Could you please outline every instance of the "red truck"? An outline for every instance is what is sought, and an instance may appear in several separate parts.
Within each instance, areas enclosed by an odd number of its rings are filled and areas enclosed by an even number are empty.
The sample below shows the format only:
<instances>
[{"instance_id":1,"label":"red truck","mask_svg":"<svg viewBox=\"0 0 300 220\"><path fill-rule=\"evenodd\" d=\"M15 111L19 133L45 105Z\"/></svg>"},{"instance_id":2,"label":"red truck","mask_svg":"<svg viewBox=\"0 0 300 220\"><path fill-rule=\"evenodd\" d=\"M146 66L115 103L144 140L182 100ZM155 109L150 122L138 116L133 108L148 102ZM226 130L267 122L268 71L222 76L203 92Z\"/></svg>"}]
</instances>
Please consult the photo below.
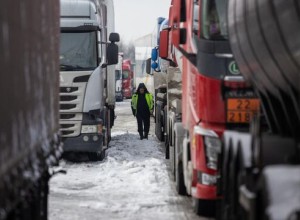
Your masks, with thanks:
<instances>
[{"instance_id":1,"label":"red truck","mask_svg":"<svg viewBox=\"0 0 300 220\"><path fill-rule=\"evenodd\" d=\"M130 60L128 59L124 59L122 65L122 85L123 97L126 98L131 98L134 91L134 74L132 68L132 64Z\"/></svg>"},{"instance_id":2,"label":"red truck","mask_svg":"<svg viewBox=\"0 0 300 220\"><path fill-rule=\"evenodd\" d=\"M252 88L246 83L237 66L232 54L229 42L226 23L227 19L227 0L173 0L170 8L168 28L160 32L159 54L161 58L169 60L172 66L177 64L178 68L170 67L167 78L166 87L159 87L156 93L156 105L159 110L156 109L156 123L161 123L157 126L165 133L164 138L166 145L166 157L171 159L171 165L178 193L182 195L188 194L192 196L195 210L198 215L211 216L215 215L217 201L221 198L217 195L218 161L222 147L221 138L225 130L248 130L250 120L259 110L259 101L256 97ZM175 71L181 78L181 85L176 89L181 89L182 93L174 99L171 76Z\"/></svg>"}]
</instances>

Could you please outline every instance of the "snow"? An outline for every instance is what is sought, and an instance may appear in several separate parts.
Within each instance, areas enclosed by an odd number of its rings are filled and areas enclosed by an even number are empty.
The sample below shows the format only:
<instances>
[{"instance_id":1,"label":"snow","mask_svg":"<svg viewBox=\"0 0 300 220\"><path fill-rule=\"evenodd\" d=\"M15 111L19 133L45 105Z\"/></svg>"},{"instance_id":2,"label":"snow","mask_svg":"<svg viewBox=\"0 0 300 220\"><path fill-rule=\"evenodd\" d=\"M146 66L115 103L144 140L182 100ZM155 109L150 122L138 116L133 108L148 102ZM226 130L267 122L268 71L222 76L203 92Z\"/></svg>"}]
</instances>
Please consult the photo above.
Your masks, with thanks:
<instances>
[{"instance_id":1,"label":"snow","mask_svg":"<svg viewBox=\"0 0 300 220\"><path fill-rule=\"evenodd\" d=\"M94 162L74 163L62 161L61 167L67 171L67 175L58 175L52 178L50 185L50 190L49 209L50 219L57 220L62 219L66 220L87 219L153 219L157 220L164 219L202 219L193 213L191 205L191 199L187 197L181 197L177 195L173 181L169 178L168 164L164 157L162 144L158 142L154 134L154 124L151 125L149 140L139 140L135 118L131 115L130 102L131 101L127 100L117 104L116 113L118 117L116 121L112 134L112 140L105 160L100 162Z\"/></svg>"},{"instance_id":2,"label":"snow","mask_svg":"<svg viewBox=\"0 0 300 220\"><path fill-rule=\"evenodd\" d=\"M296 211L300 211L300 165L275 165L273 166L269 166L264 169L264 174L266 177L266 181L268 188L269 201L270 205L267 209L267 212L270 217L270 219L275 220L287 219L292 213Z\"/></svg>"}]
</instances>

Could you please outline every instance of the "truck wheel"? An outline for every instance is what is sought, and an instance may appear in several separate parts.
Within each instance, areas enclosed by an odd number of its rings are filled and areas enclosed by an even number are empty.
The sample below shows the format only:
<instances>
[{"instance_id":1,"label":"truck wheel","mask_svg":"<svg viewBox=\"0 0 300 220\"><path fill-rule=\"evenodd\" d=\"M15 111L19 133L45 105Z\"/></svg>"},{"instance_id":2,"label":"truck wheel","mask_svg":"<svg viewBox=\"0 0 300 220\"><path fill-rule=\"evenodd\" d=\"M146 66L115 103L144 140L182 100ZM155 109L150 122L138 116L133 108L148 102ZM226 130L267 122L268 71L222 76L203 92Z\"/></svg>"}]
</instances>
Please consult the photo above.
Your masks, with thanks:
<instances>
[{"instance_id":1,"label":"truck wheel","mask_svg":"<svg viewBox=\"0 0 300 220\"><path fill-rule=\"evenodd\" d=\"M106 154L105 151L101 151L103 152L92 152L88 153L89 160L92 161L102 161L105 157Z\"/></svg>"},{"instance_id":2,"label":"truck wheel","mask_svg":"<svg viewBox=\"0 0 300 220\"><path fill-rule=\"evenodd\" d=\"M49 173L46 171L40 179L37 184L35 188L32 189L32 190L25 200L25 201L20 202L20 204L16 207L12 216L9 216L8 219L21 219L42 220L47 220L48 212L48 196L49 190L48 185L49 177Z\"/></svg>"},{"instance_id":3,"label":"truck wheel","mask_svg":"<svg viewBox=\"0 0 300 220\"><path fill-rule=\"evenodd\" d=\"M218 220L230 220L229 213L229 197L230 193L229 188L229 175L228 175L230 171L230 161L233 159L231 158L232 152L231 154L232 148L232 141L230 140L228 145L225 145L222 152L222 163L220 171L221 179L221 183L219 187L220 195L223 197L220 203L221 203L221 208L217 210L218 212Z\"/></svg>"},{"instance_id":4,"label":"truck wheel","mask_svg":"<svg viewBox=\"0 0 300 220\"><path fill-rule=\"evenodd\" d=\"M165 159L170 159L170 149L167 137L165 137Z\"/></svg>"},{"instance_id":5,"label":"truck wheel","mask_svg":"<svg viewBox=\"0 0 300 220\"><path fill-rule=\"evenodd\" d=\"M237 151L236 149L233 149L231 153L232 153L231 158L232 158L230 162L229 168L229 172L225 175L228 175L229 179L228 180L228 191L229 219L233 220L237 219L239 202L238 201L238 192L239 194L238 187L238 177L239 169L238 171L239 165Z\"/></svg>"},{"instance_id":6,"label":"truck wheel","mask_svg":"<svg viewBox=\"0 0 300 220\"><path fill-rule=\"evenodd\" d=\"M35 199L32 203L31 209L34 214L34 219L41 220L47 220L48 212L48 201L49 187L48 183L49 179L49 175L48 172L45 172L40 181L39 185L37 189L38 192L36 194Z\"/></svg>"},{"instance_id":7,"label":"truck wheel","mask_svg":"<svg viewBox=\"0 0 300 220\"><path fill-rule=\"evenodd\" d=\"M300 210L296 211L289 216L288 220L300 220Z\"/></svg>"},{"instance_id":8,"label":"truck wheel","mask_svg":"<svg viewBox=\"0 0 300 220\"><path fill-rule=\"evenodd\" d=\"M183 168L182 162L179 162L175 172L176 174L176 190L179 195L186 195L186 188L184 183L184 179Z\"/></svg>"},{"instance_id":9,"label":"truck wheel","mask_svg":"<svg viewBox=\"0 0 300 220\"><path fill-rule=\"evenodd\" d=\"M214 217L216 212L216 201L214 200L204 200L196 198L193 198L193 207L196 214L200 216L210 217Z\"/></svg>"}]
</instances>

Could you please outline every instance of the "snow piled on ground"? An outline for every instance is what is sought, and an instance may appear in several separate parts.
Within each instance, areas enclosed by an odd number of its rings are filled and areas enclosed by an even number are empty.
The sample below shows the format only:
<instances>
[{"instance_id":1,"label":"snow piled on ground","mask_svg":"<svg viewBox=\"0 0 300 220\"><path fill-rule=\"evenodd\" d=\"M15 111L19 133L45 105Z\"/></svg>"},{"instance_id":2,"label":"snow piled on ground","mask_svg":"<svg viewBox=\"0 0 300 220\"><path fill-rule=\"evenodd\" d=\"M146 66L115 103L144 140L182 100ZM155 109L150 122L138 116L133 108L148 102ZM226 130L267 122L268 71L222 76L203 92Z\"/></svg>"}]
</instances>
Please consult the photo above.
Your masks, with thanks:
<instances>
[{"instance_id":1,"label":"snow piled on ground","mask_svg":"<svg viewBox=\"0 0 300 220\"><path fill-rule=\"evenodd\" d=\"M162 152L158 148L157 141L152 137L148 140L139 140L137 134L125 133L118 132L113 134L113 140L111 143L111 147L107 152L107 157L103 162L99 162L95 164L86 163L82 164L73 164L65 163L62 168L67 169L67 175L56 176L52 183L51 193L65 193L70 196L74 194L82 194L83 200L77 201L78 207L92 209L104 212L107 210L113 213L120 213L115 218L119 216L123 218L127 216L129 220L134 213L138 212L143 209L148 209L148 212L155 207L155 212L160 211L167 211L164 206L168 206L168 194L170 194L168 185L170 185L165 161L162 160L163 156ZM94 197L99 201L84 201L85 196L90 197ZM58 219L60 216L53 216L53 219Z\"/></svg>"},{"instance_id":2,"label":"snow piled on ground","mask_svg":"<svg viewBox=\"0 0 300 220\"><path fill-rule=\"evenodd\" d=\"M271 220L278 220L287 219L293 213L300 210L300 165L272 165L274 166L269 166L264 169L264 173L266 178L266 183L268 187L269 191L268 190L269 202L270 206L267 208L267 212Z\"/></svg>"},{"instance_id":3,"label":"snow piled on ground","mask_svg":"<svg viewBox=\"0 0 300 220\"><path fill-rule=\"evenodd\" d=\"M60 166L67 171L67 175L58 175L51 179L50 186L49 214L51 220L102 219L140 219L138 220L149 219L157 220L164 219L200 219L191 210L191 200L186 197L181 197L177 195L174 188L174 184L170 179L168 173L167 164L162 151L162 147L153 134L154 124L151 125L149 140L139 140L139 136L136 130L136 120L131 115L130 104L129 100L124 102L119 103L116 112L118 116L115 127L112 134L112 139L105 160L100 162L73 163L63 161Z\"/></svg>"}]
</instances>

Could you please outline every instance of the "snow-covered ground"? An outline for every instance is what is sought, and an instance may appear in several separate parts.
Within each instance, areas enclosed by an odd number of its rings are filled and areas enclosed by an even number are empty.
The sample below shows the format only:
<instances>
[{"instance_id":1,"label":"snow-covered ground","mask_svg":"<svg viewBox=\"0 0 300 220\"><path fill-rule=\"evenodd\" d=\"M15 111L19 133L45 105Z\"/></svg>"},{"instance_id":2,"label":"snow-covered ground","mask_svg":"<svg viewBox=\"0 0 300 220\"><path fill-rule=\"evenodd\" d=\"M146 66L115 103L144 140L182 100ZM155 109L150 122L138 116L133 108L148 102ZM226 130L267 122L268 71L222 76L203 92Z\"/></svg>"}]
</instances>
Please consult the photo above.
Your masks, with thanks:
<instances>
[{"instance_id":1,"label":"snow-covered ground","mask_svg":"<svg viewBox=\"0 0 300 220\"><path fill-rule=\"evenodd\" d=\"M164 158L164 154L162 150L162 146L155 137L153 132L154 126L152 123L149 140L139 140L137 130L135 118L131 114L130 104L129 100L117 104L116 113L118 117L113 130L110 147L107 151L107 156L105 160L101 162L72 163L63 161L60 166L67 171L67 175L57 175L51 179L50 185L49 214L51 220L102 219L125 219L132 220L137 219L141 220L145 219L149 220L174 219L201 219L193 213L191 205L191 199L187 197L180 197L176 193L174 184L169 176L167 162Z\"/></svg>"}]
</instances>

